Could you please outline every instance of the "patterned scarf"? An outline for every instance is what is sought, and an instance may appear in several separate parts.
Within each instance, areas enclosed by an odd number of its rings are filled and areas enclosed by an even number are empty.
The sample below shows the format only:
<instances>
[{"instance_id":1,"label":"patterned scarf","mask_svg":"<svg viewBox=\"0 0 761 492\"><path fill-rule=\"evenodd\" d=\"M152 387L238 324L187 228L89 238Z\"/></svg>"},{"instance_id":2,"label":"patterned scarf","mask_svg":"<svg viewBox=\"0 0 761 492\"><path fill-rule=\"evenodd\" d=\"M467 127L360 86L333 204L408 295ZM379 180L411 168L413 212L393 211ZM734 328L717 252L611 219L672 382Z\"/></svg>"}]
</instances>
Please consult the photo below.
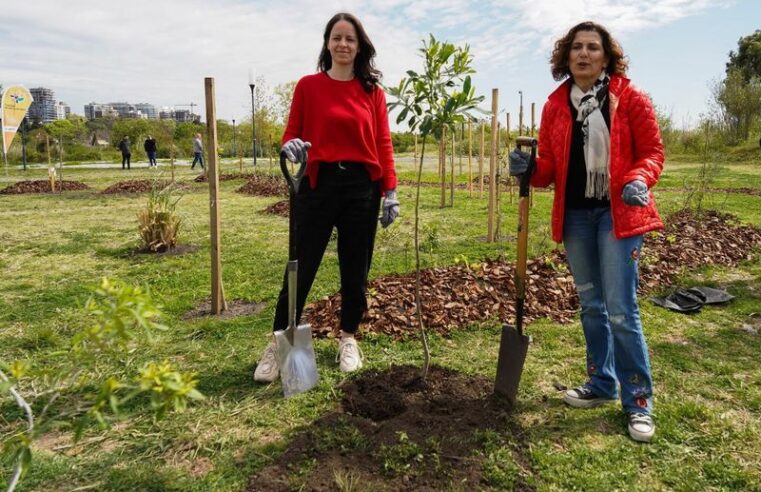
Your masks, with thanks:
<instances>
[{"instance_id":1,"label":"patterned scarf","mask_svg":"<svg viewBox=\"0 0 761 492\"><path fill-rule=\"evenodd\" d=\"M577 121L583 122L582 127L584 138L584 150L586 169L586 181L585 198L609 199L610 134L601 110L608 93L609 76L603 71L591 89L585 93L574 83L571 89L571 101L577 112Z\"/></svg>"}]
</instances>

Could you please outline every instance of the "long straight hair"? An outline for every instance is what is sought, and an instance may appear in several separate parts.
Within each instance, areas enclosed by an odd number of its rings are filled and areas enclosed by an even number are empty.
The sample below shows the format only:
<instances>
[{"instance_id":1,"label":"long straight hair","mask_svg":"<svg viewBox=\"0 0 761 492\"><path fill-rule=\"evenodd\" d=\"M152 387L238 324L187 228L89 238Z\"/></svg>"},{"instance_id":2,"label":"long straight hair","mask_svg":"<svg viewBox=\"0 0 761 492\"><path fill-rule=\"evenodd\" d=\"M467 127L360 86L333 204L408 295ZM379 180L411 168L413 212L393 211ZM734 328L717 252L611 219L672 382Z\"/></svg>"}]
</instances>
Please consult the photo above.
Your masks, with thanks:
<instances>
[{"instance_id":1,"label":"long straight hair","mask_svg":"<svg viewBox=\"0 0 761 492\"><path fill-rule=\"evenodd\" d=\"M324 41L319 57L317 67L319 71L327 72L332 66L332 57L328 49L328 43L332 29L338 21L343 20L349 22L354 26L358 39L359 49L354 61L354 76L358 78L366 92L371 93L382 78L382 72L375 68L374 59L376 52L374 47L361 23L354 15L347 13L338 13L329 20L326 26L323 37Z\"/></svg>"}]
</instances>

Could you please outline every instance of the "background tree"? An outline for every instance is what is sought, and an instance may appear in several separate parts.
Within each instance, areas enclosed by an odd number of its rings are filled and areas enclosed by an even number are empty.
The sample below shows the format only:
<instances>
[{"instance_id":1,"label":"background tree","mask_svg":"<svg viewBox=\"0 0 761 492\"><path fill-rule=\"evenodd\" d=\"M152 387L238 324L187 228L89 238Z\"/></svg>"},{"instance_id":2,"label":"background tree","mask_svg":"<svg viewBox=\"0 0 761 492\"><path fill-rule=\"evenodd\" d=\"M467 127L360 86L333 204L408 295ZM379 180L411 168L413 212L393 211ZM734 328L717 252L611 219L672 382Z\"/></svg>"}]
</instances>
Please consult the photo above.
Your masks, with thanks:
<instances>
[{"instance_id":1,"label":"background tree","mask_svg":"<svg viewBox=\"0 0 761 492\"><path fill-rule=\"evenodd\" d=\"M730 51L729 56L729 61L726 66L727 76L734 70L739 70L742 77L745 82L749 82L753 77L761 78L761 30L756 30L753 34L743 37L738 40L738 52Z\"/></svg>"},{"instance_id":2,"label":"background tree","mask_svg":"<svg viewBox=\"0 0 761 492\"><path fill-rule=\"evenodd\" d=\"M388 104L391 111L398 108L401 110L396 120L397 124L406 121L411 131L418 131L422 144L417 179L415 206L414 241L416 260L416 283L415 296L417 316L424 352L424 365L421 379L426 379L430 363L430 354L422 315L420 267L419 223L420 192L426 141L430 134L440 140L444 127L454 131L455 127L466 120L470 111L476 110L479 103L483 101L483 96L475 96L475 89L472 85L470 74L475 73L468 45L457 47L450 43L437 41L431 33L428 42L423 41L423 47L419 50L424 59L424 69L422 73L411 70L407 70L408 77L403 78L397 87L387 89L388 94L397 100Z\"/></svg>"}]
</instances>

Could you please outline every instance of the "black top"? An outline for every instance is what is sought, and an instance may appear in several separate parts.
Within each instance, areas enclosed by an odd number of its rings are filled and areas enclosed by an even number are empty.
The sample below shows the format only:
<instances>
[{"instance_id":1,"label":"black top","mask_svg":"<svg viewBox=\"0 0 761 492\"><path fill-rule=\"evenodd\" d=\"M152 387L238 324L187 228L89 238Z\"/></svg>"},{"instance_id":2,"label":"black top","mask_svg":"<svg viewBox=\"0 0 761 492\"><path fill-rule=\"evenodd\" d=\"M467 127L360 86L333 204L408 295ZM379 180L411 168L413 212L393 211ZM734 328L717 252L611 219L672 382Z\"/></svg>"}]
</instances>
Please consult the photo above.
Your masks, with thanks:
<instances>
[{"instance_id":1,"label":"black top","mask_svg":"<svg viewBox=\"0 0 761 492\"><path fill-rule=\"evenodd\" d=\"M585 198L586 180L586 166L584 152L584 139L581 121L576 121L578 112L572 103L569 95L569 104L573 121L573 125L571 145L566 185L565 204L566 209L586 209L606 207L611 207L608 199ZM610 131L610 112L609 97L605 97L601 110L606 124Z\"/></svg>"},{"instance_id":2,"label":"black top","mask_svg":"<svg viewBox=\"0 0 761 492\"><path fill-rule=\"evenodd\" d=\"M150 139L146 139L144 143L144 148L146 152L156 152L157 147L156 144L156 140L152 138Z\"/></svg>"}]
</instances>

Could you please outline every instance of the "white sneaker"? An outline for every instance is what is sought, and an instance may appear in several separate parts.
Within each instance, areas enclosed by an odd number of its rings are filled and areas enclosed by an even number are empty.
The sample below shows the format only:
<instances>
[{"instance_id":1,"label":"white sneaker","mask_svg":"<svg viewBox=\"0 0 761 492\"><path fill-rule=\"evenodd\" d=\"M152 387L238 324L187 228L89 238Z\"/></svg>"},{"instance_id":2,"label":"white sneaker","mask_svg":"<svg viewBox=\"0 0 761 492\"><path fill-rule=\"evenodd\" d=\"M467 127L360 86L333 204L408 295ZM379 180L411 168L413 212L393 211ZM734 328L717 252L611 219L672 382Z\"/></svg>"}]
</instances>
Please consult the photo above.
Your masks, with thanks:
<instances>
[{"instance_id":1,"label":"white sneaker","mask_svg":"<svg viewBox=\"0 0 761 492\"><path fill-rule=\"evenodd\" d=\"M343 372L352 372L362 367L362 353L355 338L351 337L343 337L340 341L336 361L339 362L339 369Z\"/></svg>"},{"instance_id":2,"label":"white sneaker","mask_svg":"<svg viewBox=\"0 0 761 492\"><path fill-rule=\"evenodd\" d=\"M275 342L273 340L265 349L255 371L254 380L261 383L270 383L275 381L279 375L279 368L276 357L277 349Z\"/></svg>"},{"instance_id":3,"label":"white sneaker","mask_svg":"<svg viewBox=\"0 0 761 492\"><path fill-rule=\"evenodd\" d=\"M655 425L651 415L636 412L628 414L628 431L632 439L639 442L649 442L654 434L655 430Z\"/></svg>"}]
</instances>

